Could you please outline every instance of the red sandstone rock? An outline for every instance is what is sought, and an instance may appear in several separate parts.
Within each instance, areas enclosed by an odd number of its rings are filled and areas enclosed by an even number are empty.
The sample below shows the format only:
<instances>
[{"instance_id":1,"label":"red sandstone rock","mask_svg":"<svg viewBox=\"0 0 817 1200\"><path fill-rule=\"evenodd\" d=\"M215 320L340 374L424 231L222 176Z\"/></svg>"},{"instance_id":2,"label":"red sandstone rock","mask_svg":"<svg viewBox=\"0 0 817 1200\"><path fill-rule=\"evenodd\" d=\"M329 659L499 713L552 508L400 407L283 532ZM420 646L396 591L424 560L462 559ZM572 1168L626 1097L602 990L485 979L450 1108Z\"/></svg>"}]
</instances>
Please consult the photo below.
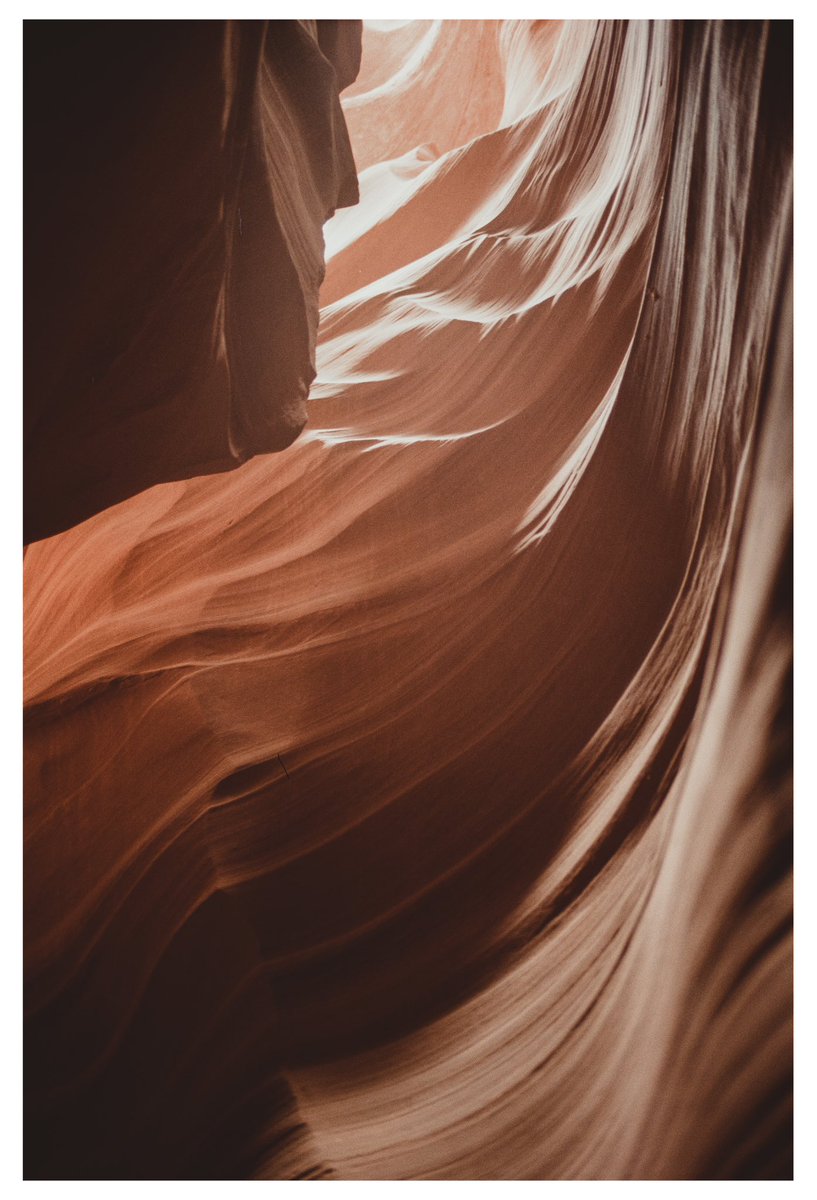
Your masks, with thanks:
<instances>
[{"instance_id":1,"label":"red sandstone rock","mask_svg":"<svg viewBox=\"0 0 817 1200\"><path fill-rule=\"evenodd\" d=\"M431 66L400 77L400 53L365 62L355 90L362 144L361 204L332 221L309 429L285 456L144 492L29 550L26 560L26 1118L28 1174L55 1178L640 1179L785 1177L791 1168L791 598L791 36L785 23L529 23L372 31L374 43L423 44ZM464 62L488 75L460 112Z\"/></svg>"}]
</instances>

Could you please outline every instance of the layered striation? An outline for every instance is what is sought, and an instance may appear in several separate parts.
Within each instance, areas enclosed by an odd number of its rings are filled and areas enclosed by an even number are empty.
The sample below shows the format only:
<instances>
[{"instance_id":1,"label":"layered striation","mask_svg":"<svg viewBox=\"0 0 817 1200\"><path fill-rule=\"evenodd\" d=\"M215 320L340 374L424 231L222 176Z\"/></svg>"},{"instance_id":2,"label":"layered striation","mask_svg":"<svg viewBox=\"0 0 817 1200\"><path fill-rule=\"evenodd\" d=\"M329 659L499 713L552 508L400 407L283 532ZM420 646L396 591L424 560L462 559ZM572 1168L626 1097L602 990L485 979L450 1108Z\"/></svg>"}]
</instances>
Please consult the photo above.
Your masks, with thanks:
<instances>
[{"instance_id":1,"label":"layered striation","mask_svg":"<svg viewBox=\"0 0 817 1200\"><path fill-rule=\"evenodd\" d=\"M791 1173L791 717L791 36L789 23L373 22L365 30L362 70L343 105L360 167L360 203L325 226L327 265L307 428L285 455L259 458L230 473L161 484L29 549L26 559L26 844L27 1172L30 1177L466 1179L784 1178ZM264 305L249 283L245 311L259 320ZM112 465L83 439L90 461Z\"/></svg>"}]
</instances>

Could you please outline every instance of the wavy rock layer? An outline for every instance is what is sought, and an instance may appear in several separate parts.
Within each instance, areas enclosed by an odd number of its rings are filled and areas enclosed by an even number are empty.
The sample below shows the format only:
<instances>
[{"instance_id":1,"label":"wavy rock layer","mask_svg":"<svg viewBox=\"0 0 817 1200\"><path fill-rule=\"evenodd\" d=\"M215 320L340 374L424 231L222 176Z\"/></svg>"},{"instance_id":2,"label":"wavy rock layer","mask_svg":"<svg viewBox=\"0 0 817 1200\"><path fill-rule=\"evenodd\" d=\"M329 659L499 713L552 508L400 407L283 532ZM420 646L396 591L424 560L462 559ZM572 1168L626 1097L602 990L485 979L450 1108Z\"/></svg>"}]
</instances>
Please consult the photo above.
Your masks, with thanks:
<instances>
[{"instance_id":1,"label":"wavy rock layer","mask_svg":"<svg viewBox=\"0 0 817 1200\"><path fill-rule=\"evenodd\" d=\"M360 203L326 227L328 265L309 429L284 457L256 460L234 473L155 487L27 553L27 1140L29 1175L76 1176L629 1179L783 1177L790 1173L791 966L790 635L791 440L790 25L780 24L422 22L367 29L363 71L345 105L362 170Z\"/></svg>"},{"instance_id":2,"label":"wavy rock layer","mask_svg":"<svg viewBox=\"0 0 817 1200\"><path fill-rule=\"evenodd\" d=\"M357 178L337 91L355 79L360 57L360 23L329 21L222 22L38 21L25 26L26 140L25 150L26 264L25 542L52 535L153 484L233 468L255 454L286 448L306 423L305 400L312 380L323 254L322 225L338 206L357 202Z\"/></svg>"}]
</instances>

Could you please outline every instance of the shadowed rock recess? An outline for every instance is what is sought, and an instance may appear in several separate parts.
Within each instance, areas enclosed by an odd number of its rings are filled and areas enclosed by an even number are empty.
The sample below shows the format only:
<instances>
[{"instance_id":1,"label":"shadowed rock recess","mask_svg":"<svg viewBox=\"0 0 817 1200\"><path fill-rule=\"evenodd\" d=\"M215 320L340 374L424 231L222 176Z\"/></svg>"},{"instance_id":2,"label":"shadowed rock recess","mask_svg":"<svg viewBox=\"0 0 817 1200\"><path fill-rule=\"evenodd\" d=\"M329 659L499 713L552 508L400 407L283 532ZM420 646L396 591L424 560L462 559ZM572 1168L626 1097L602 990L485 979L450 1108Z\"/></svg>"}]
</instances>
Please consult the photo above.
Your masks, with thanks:
<instances>
[{"instance_id":1,"label":"shadowed rock recess","mask_svg":"<svg viewBox=\"0 0 817 1200\"><path fill-rule=\"evenodd\" d=\"M351 22L28 24L26 36L26 413L25 704L25 1174L31 1179L759 1179L791 1177L791 23L430 21L365 22Z\"/></svg>"},{"instance_id":2,"label":"shadowed rock recess","mask_svg":"<svg viewBox=\"0 0 817 1200\"><path fill-rule=\"evenodd\" d=\"M313 378L319 289L324 273L322 225L338 206L357 202L357 175L337 92L357 75L360 58L359 21L288 21L266 22L45 21L25 23L25 542L52 535L153 484L233 468L255 454L284 449L306 423L306 396Z\"/></svg>"}]
</instances>

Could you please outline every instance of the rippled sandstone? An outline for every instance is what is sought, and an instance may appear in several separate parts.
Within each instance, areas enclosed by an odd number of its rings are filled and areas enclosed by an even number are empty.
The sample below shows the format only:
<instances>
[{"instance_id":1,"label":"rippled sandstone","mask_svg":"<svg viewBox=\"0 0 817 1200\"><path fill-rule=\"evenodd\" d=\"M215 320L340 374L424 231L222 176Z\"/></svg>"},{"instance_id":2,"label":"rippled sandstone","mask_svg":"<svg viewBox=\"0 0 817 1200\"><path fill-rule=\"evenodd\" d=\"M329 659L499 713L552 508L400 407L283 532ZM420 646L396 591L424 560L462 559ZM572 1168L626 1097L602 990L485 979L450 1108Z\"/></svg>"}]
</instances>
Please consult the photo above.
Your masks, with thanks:
<instances>
[{"instance_id":1,"label":"rippled sandstone","mask_svg":"<svg viewBox=\"0 0 817 1200\"><path fill-rule=\"evenodd\" d=\"M639 1179L784 1178L791 1173L791 33L790 23L500 22L369 24L360 75L343 103L360 167L360 200L326 225L326 269L308 426L286 454L257 458L237 471L154 486L29 549L26 559L26 1173L49 1178Z\"/></svg>"}]
</instances>

